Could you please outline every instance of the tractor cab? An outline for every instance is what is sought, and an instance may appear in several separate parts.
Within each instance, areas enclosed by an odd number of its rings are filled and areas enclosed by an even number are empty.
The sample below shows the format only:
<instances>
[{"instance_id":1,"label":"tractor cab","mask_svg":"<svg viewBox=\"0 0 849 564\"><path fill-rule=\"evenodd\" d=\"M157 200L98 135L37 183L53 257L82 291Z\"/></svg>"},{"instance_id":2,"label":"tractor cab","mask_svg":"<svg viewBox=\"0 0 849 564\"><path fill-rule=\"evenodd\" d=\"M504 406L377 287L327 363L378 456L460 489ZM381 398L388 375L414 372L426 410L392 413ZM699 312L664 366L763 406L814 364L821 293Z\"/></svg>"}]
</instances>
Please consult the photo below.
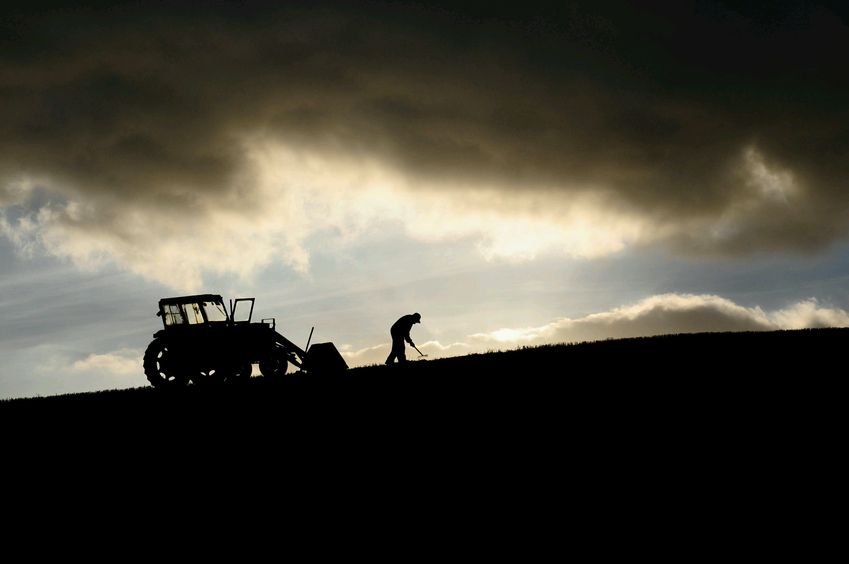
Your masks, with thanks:
<instances>
[{"instance_id":1,"label":"tractor cab","mask_svg":"<svg viewBox=\"0 0 849 564\"><path fill-rule=\"evenodd\" d=\"M251 321L255 298L241 298L234 300L230 300L230 314L228 314L227 309L221 296L210 294L196 295L160 299L158 316L162 317L165 328L180 326L201 325L210 326L222 324L249 324Z\"/></svg>"}]
</instances>

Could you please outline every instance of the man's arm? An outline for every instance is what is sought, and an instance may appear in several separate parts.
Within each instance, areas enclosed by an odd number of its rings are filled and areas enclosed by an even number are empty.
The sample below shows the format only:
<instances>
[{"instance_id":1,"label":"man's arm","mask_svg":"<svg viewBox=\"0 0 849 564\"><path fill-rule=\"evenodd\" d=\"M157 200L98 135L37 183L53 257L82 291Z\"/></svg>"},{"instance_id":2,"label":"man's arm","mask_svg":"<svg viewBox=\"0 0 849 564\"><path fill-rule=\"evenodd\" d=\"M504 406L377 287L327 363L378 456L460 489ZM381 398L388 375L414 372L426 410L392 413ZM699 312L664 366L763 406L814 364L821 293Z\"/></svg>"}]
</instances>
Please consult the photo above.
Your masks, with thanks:
<instances>
[{"instance_id":1,"label":"man's arm","mask_svg":"<svg viewBox=\"0 0 849 564\"><path fill-rule=\"evenodd\" d=\"M415 318L411 315L405 316L406 324L406 330L407 328L405 339L411 346L415 346L410 336L410 332L412 328Z\"/></svg>"}]
</instances>

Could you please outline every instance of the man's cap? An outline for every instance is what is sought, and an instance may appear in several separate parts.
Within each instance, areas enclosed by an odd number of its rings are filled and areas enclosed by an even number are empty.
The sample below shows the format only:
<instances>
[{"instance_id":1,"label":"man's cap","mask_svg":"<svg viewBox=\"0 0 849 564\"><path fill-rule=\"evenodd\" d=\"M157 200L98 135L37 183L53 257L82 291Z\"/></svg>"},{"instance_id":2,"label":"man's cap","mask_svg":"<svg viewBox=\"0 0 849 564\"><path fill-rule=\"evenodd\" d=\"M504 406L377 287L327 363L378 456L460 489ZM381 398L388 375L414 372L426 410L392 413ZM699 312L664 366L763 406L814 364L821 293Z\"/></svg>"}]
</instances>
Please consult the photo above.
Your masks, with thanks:
<instances>
[{"instance_id":1,"label":"man's cap","mask_svg":"<svg viewBox=\"0 0 849 564\"><path fill-rule=\"evenodd\" d=\"M418 313L414 313L413 316L416 320L417 323L420 322L421 318L421 315Z\"/></svg>"}]
</instances>

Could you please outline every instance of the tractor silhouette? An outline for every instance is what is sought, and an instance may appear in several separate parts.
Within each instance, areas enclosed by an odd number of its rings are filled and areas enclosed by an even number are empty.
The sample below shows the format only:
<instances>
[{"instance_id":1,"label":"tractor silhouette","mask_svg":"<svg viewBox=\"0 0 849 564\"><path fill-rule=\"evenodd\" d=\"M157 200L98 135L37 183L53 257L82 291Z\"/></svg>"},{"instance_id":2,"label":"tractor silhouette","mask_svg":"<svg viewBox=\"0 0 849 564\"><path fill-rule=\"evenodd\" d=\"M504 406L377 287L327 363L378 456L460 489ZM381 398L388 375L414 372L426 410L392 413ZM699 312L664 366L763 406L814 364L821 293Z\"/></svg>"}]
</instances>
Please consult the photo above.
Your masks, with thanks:
<instances>
[{"instance_id":1,"label":"tractor silhouette","mask_svg":"<svg viewBox=\"0 0 849 564\"><path fill-rule=\"evenodd\" d=\"M233 383L244 382L251 377L253 364L258 363L261 374L269 378L277 378L286 374L290 363L305 373L331 373L347 369L347 365L332 343L316 343L305 351L277 332L275 318L263 319L255 324L251 322L255 298L242 298L230 301L229 315L221 295L204 294L160 299L157 315L162 317L164 328L156 332L144 355L143 366L148 380L156 388L182 387L191 382L197 385L228 382Z\"/></svg>"}]
</instances>

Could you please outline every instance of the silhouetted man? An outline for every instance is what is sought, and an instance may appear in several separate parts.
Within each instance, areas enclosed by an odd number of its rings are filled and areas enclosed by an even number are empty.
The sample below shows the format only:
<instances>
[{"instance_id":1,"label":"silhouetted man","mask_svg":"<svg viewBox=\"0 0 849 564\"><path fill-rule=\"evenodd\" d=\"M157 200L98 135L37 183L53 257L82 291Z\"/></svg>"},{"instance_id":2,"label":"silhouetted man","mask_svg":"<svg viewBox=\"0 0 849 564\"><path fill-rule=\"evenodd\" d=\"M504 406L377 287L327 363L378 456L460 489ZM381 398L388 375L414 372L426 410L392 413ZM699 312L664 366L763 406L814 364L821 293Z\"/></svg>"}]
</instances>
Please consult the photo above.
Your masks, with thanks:
<instances>
[{"instance_id":1,"label":"silhouetted man","mask_svg":"<svg viewBox=\"0 0 849 564\"><path fill-rule=\"evenodd\" d=\"M404 341L408 342L411 346L416 347L410 336L410 331L413 325L420 322L422 316L418 313L414 313L403 316L392 325L390 331L392 338L392 349L387 359L385 364L389 365L393 363L394 359L397 358L399 363L406 363L405 348Z\"/></svg>"}]
</instances>

